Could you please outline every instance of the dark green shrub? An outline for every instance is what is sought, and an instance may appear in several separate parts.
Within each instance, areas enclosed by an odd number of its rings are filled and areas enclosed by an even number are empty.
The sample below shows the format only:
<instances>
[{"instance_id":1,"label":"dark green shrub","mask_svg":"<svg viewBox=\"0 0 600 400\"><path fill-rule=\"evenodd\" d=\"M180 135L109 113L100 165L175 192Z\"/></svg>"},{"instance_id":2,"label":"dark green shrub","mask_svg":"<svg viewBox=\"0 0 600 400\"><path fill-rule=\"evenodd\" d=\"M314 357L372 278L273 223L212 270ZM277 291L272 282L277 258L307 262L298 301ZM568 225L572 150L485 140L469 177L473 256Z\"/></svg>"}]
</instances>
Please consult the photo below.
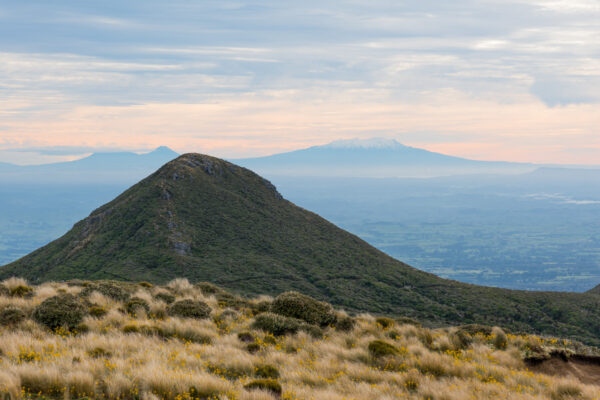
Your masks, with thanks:
<instances>
[{"instance_id":1,"label":"dark green shrub","mask_svg":"<svg viewBox=\"0 0 600 400\"><path fill-rule=\"evenodd\" d=\"M418 326L416 327L421 327L421 323L418 321L412 318L408 317L397 317L396 320L396 322L400 325L406 324L411 325Z\"/></svg>"},{"instance_id":2,"label":"dark green shrub","mask_svg":"<svg viewBox=\"0 0 600 400\"><path fill-rule=\"evenodd\" d=\"M277 343L277 339L272 334L268 334L264 336L262 341L266 344L270 344L272 345Z\"/></svg>"},{"instance_id":3,"label":"dark green shrub","mask_svg":"<svg viewBox=\"0 0 600 400\"><path fill-rule=\"evenodd\" d=\"M214 321L218 323L225 321L227 319L236 319L239 317L239 313L237 311L230 309L226 309L216 316L214 317Z\"/></svg>"},{"instance_id":4,"label":"dark green shrub","mask_svg":"<svg viewBox=\"0 0 600 400\"><path fill-rule=\"evenodd\" d=\"M308 296L295 292L286 292L277 296L271 305L271 312L285 316L302 320L310 324L320 326L327 326L336 322L336 315L331 305L314 299Z\"/></svg>"},{"instance_id":5,"label":"dark green shrub","mask_svg":"<svg viewBox=\"0 0 600 400\"><path fill-rule=\"evenodd\" d=\"M62 327L69 329L76 327L83 319L87 311L84 305L75 297L69 294L56 295L45 300L34 309L33 318L38 322L53 330Z\"/></svg>"},{"instance_id":6,"label":"dark green shrub","mask_svg":"<svg viewBox=\"0 0 600 400\"><path fill-rule=\"evenodd\" d=\"M273 393L278 396L280 396L282 392L282 388L280 384L276 380L270 379L259 379L250 382L243 387L248 390L253 390L258 389L272 392Z\"/></svg>"},{"instance_id":7,"label":"dark green shrub","mask_svg":"<svg viewBox=\"0 0 600 400\"><path fill-rule=\"evenodd\" d=\"M8 290L11 297L29 298L33 297L34 292L33 288L28 286L23 285L19 285Z\"/></svg>"},{"instance_id":8,"label":"dark green shrub","mask_svg":"<svg viewBox=\"0 0 600 400\"><path fill-rule=\"evenodd\" d=\"M349 332L353 330L355 326L356 323L355 319L351 318L352 317L344 316L340 317L338 316L335 324L335 328L337 331L344 332Z\"/></svg>"},{"instance_id":9,"label":"dark green shrub","mask_svg":"<svg viewBox=\"0 0 600 400\"><path fill-rule=\"evenodd\" d=\"M458 328L462 330L471 336L474 336L478 334L481 334L485 336L490 336L492 333L493 328L490 326L478 324L467 324L469 325L464 325Z\"/></svg>"},{"instance_id":10,"label":"dark green shrub","mask_svg":"<svg viewBox=\"0 0 600 400\"><path fill-rule=\"evenodd\" d=\"M240 332L237 336L240 341L246 343L252 343L256 340L253 334L249 332L245 331L244 332Z\"/></svg>"},{"instance_id":11,"label":"dark green shrub","mask_svg":"<svg viewBox=\"0 0 600 400\"><path fill-rule=\"evenodd\" d=\"M194 287L200 290L204 295L209 296L214 294L226 292L225 290L211 283L207 282L199 282L195 284L194 283Z\"/></svg>"},{"instance_id":12,"label":"dark green shrub","mask_svg":"<svg viewBox=\"0 0 600 400\"><path fill-rule=\"evenodd\" d=\"M131 315L131 316L135 316L139 314L142 309L145 314L148 314L150 309L148 303L144 300L138 297L132 297L126 302L125 306L127 313Z\"/></svg>"},{"instance_id":13,"label":"dark green shrub","mask_svg":"<svg viewBox=\"0 0 600 400\"><path fill-rule=\"evenodd\" d=\"M379 317L377 318L376 319L376 323L382 327L384 329L390 328L390 327L394 326L395 322L393 319L386 317Z\"/></svg>"},{"instance_id":14,"label":"dark green shrub","mask_svg":"<svg viewBox=\"0 0 600 400\"><path fill-rule=\"evenodd\" d=\"M107 297L120 302L124 302L128 299L130 295L128 291L121 286L110 282L100 282L96 283L93 283L83 289L80 293L80 297L87 297L94 291L96 291Z\"/></svg>"},{"instance_id":15,"label":"dark green shrub","mask_svg":"<svg viewBox=\"0 0 600 400\"><path fill-rule=\"evenodd\" d=\"M283 335L296 333L299 329L302 323L297 319L285 317L277 314L269 313L263 313L256 316L252 326L255 329L259 329L270 333L277 336L283 336Z\"/></svg>"},{"instance_id":16,"label":"dark green shrub","mask_svg":"<svg viewBox=\"0 0 600 400\"><path fill-rule=\"evenodd\" d=\"M217 300L220 307L230 307L235 309L239 309L247 305L248 302L240 297L227 292L223 292L221 293L217 293L215 296Z\"/></svg>"},{"instance_id":17,"label":"dark green shrub","mask_svg":"<svg viewBox=\"0 0 600 400\"><path fill-rule=\"evenodd\" d=\"M374 357L382 357L386 356L399 354L399 350L394 346L386 342L380 340L376 340L369 343L368 348L369 353Z\"/></svg>"},{"instance_id":18,"label":"dark green shrub","mask_svg":"<svg viewBox=\"0 0 600 400\"><path fill-rule=\"evenodd\" d=\"M386 332L386 336L391 339L396 340L400 338L400 334L398 331L394 330L389 330L391 331Z\"/></svg>"},{"instance_id":19,"label":"dark green shrub","mask_svg":"<svg viewBox=\"0 0 600 400\"><path fill-rule=\"evenodd\" d=\"M219 391L215 389L208 387L201 387L197 388L192 385L188 390L190 400L198 400L215 399L219 398ZM168 398L171 393L165 393L164 398Z\"/></svg>"},{"instance_id":20,"label":"dark green shrub","mask_svg":"<svg viewBox=\"0 0 600 400\"><path fill-rule=\"evenodd\" d=\"M494 327L492 331L493 340L493 344L496 349L501 350L505 350L508 344L508 339L505 333L502 329L498 327Z\"/></svg>"},{"instance_id":21,"label":"dark green shrub","mask_svg":"<svg viewBox=\"0 0 600 400\"><path fill-rule=\"evenodd\" d=\"M274 366L267 364L263 364L255 367L255 375L260 378L268 378L275 379L279 378L280 375L278 369Z\"/></svg>"},{"instance_id":22,"label":"dark green shrub","mask_svg":"<svg viewBox=\"0 0 600 400\"><path fill-rule=\"evenodd\" d=\"M130 325L126 325L122 328L122 332L125 333L140 333L141 331L140 327L137 327L139 326L132 324L128 324Z\"/></svg>"},{"instance_id":23,"label":"dark green shrub","mask_svg":"<svg viewBox=\"0 0 600 400\"><path fill-rule=\"evenodd\" d=\"M211 312L211 308L205 303L201 301L196 301L187 299L185 300L177 301L170 306L167 311L170 316L174 316L186 318L204 319L209 317Z\"/></svg>"},{"instance_id":24,"label":"dark green shrub","mask_svg":"<svg viewBox=\"0 0 600 400\"><path fill-rule=\"evenodd\" d=\"M91 306L89 309L89 314L94 317L99 318L100 318L106 315L108 311L104 308L105 307L94 305L96 306Z\"/></svg>"},{"instance_id":25,"label":"dark green shrub","mask_svg":"<svg viewBox=\"0 0 600 400\"><path fill-rule=\"evenodd\" d=\"M16 307L10 305L0 310L0 325L9 326L13 326L18 324L25 319L26 315L22 310Z\"/></svg>"},{"instance_id":26,"label":"dark green shrub","mask_svg":"<svg viewBox=\"0 0 600 400\"><path fill-rule=\"evenodd\" d=\"M87 351L87 353L90 357L95 358L108 358L112 356L111 352L101 347L96 347L92 349Z\"/></svg>"},{"instance_id":27,"label":"dark green shrub","mask_svg":"<svg viewBox=\"0 0 600 400\"><path fill-rule=\"evenodd\" d=\"M89 326L83 323L78 323L72 330L72 332L76 334L83 334L89 332L90 329Z\"/></svg>"},{"instance_id":28,"label":"dark green shrub","mask_svg":"<svg viewBox=\"0 0 600 400\"><path fill-rule=\"evenodd\" d=\"M155 299L162 301L167 304L171 304L175 301L176 297L173 295L169 293L165 292L159 292L155 296L154 295Z\"/></svg>"},{"instance_id":29,"label":"dark green shrub","mask_svg":"<svg viewBox=\"0 0 600 400\"><path fill-rule=\"evenodd\" d=\"M249 353L254 354L259 351L260 351L261 347L258 343L249 343L248 345L247 343L246 349Z\"/></svg>"},{"instance_id":30,"label":"dark green shrub","mask_svg":"<svg viewBox=\"0 0 600 400\"><path fill-rule=\"evenodd\" d=\"M270 311L270 309L272 302L267 300L263 300L253 304L251 304L252 313L255 315L261 313Z\"/></svg>"},{"instance_id":31,"label":"dark green shrub","mask_svg":"<svg viewBox=\"0 0 600 400\"><path fill-rule=\"evenodd\" d=\"M308 333L311 337L316 338L322 338L324 334L323 329L317 326L304 323L303 322L300 326L299 330Z\"/></svg>"},{"instance_id":32,"label":"dark green shrub","mask_svg":"<svg viewBox=\"0 0 600 400\"><path fill-rule=\"evenodd\" d=\"M455 350L461 350L465 349L470 346L472 342L472 338L465 330L459 329L449 334L449 338L452 343Z\"/></svg>"}]
</instances>

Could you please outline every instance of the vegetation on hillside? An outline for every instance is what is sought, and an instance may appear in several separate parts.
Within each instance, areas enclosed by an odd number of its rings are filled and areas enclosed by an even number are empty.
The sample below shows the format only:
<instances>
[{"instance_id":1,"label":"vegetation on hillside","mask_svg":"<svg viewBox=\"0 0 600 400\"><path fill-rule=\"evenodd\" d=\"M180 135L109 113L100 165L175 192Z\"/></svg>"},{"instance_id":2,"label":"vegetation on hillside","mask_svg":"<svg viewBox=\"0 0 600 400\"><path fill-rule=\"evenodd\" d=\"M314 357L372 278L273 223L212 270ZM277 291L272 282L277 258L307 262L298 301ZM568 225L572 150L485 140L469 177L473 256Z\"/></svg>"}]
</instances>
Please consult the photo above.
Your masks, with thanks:
<instances>
[{"instance_id":1,"label":"vegetation on hillside","mask_svg":"<svg viewBox=\"0 0 600 400\"><path fill-rule=\"evenodd\" d=\"M297 293L287 294L274 299L265 296L249 299L240 298L211 285L201 284L193 285L184 279L177 279L165 286L131 283L75 281L64 283L45 283L33 288L20 279L13 278L2 283L0 298L0 323L0 397L7 399L165 399L174 400L197 399L247 400L292 399L347 400L358 399L541 399L592 399L600 397L600 388L582 383L574 378L552 377L527 370L524 359L544 360L553 352L568 358L570 353L594 350L568 341L536 336L508 334L498 327L470 326L440 329L428 329L404 320L366 315L351 316ZM265 316L290 329L282 333L268 324L259 326L255 323ZM17 286L30 287L31 295L19 296L8 290ZM38 317L46 313L53 316L50 323ZM67 300L72 307L67 308L58 299Z\"/></svg>"},{"instance_id":2,"label":"vegetation on hillside","mask_svg":"<svg viewBox=\"0 0 600 400\"><path fill-rule=\"evenodd\" d=\"M416 318L432 326L475 323L503 326L513 332L527 332L571 338L600 346L600 296L592 294L511 291L464 284L443 279L417 270L388 256L316 215L298 207L283 199L269 182L250 171L221 160L199 154L186 154L167 164L158 171L78 223L66 235L16 262L0 268L0 278L22 276L38 283L49 280L88 279L114 279L126 281L145 281L162 284L181 275L193 282L210 281L245 295L274 294L293 290L349 310Z\"/></svg>"}]
</instances>

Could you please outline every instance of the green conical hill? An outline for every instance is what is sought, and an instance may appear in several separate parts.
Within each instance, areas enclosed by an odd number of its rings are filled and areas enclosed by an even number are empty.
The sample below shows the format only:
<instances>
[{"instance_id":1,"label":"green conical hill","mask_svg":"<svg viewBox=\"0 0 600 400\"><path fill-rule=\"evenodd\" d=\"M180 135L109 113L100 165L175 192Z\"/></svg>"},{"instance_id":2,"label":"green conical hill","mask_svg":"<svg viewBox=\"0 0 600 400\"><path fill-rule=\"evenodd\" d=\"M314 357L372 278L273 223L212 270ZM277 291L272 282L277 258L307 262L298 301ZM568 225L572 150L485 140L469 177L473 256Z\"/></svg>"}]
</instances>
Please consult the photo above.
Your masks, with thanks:
<instances>
[{"instance_id":1,"label":"green conical hill","mask_svg":"<svg viewBox=\"0 0 600 400\"><path fill-rule=\"evenodd\" d=\"M409 316L435 324L455 324L478 323L504 326L513 329L581 339L589 343L600 343L600 296L589 294L561 293L537 293L482 287L445 280L413 268L384 254L353 235L337 227L320 217L285 200L268 181L248 170L222 160L199 154L186 154L169 163L81 221L62 237L15 262L0 268L0 278L18 275L35 282L72 279L108 279L162 283L176 277L186 277L192 281L209 281L244 294L277 293L288 290L297 290L351 310Z\"/></svg>"}]
</instances>

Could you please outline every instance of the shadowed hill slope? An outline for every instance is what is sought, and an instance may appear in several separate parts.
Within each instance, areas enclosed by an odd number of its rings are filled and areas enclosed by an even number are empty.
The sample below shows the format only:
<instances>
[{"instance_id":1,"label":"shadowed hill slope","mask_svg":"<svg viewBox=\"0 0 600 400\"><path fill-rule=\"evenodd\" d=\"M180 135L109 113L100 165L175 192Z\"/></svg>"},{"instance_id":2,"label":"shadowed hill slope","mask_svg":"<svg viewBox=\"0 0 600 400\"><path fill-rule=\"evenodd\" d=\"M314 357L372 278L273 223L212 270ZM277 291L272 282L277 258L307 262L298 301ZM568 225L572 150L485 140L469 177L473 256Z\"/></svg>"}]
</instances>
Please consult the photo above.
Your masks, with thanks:
<instances>
[{"instance_id":1,"label":"shadowed hill slope","mask_svg":"<svg viewBox=\"0 0 600 400\"><path fill-rule=\"evenodd\" d=\"M501 325L513 329L574 338L593 344L600 344L600 296L574 293L534 293L476 286L445 280L413 268L388 256L316 215L284 200L269 182L248 170L218 159L198 154L186 154L169 163L78 223L64 236L15 262L0 268L0 279L18 274L35 282L71 279L112 279L163 283L175 277L186 277L194 281L210 281L245 294L276 293L293 289L352 310L410 316L435 324L480 323Z\"/></svg>"}]
</instances>

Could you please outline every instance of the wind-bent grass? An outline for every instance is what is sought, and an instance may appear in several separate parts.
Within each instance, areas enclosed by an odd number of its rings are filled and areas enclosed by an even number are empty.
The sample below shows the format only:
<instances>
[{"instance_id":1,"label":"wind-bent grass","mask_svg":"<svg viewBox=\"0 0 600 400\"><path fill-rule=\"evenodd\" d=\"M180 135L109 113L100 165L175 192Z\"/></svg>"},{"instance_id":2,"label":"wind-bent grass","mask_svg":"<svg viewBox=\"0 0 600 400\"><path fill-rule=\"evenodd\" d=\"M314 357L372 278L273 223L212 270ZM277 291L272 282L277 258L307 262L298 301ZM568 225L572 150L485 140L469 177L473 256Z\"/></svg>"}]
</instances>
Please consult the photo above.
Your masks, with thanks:
<instances>
[{"instance_id":1,"label":"wind-bent grass","mask_svg":"<svg viewBox=\"0 0 600 400\"><path fill-rule=\"evenodd\" d=\"M370 315L357 316L353 331L345 332L327 326L322 337L317 338L304 331L278 338L250 327L259 302L272 301L267 297L241 301L234 312L212 295L208 296L185 280L177 280L165 287L127 286L130 294L147 302L150 308L149 314L128 315L123 304L93 290L84 300L87 307L102 307L107 313L98 316L88 315L77 329L50 331L29 318L36 306L49 297L65 292L77 295L84 287L78 284L48 283L35 287L33 297L0 296L0 309L10 306L23 310L28 317L16 325L0 327L0 395L5 399L79 399L84 397L102 399L141 399L154 400L215 399L264 400L281 398L286 399L344 400L353 399L433 399L437 400L470 399L600 399L600 388L583 384L573 378L559 378L536 374L527 370L522 359L533 352L551 348L569 351L571 343L559 340L506 334L497 327L492 334L459 332L457 328L431 330L423 327L387 321L383 325ZM172 293L177 300L190 299L206 302L212 309L212 318L196 320L170 317L166 311L168 306L155 296L160 291ZM269 370L282 388L281 396L274 391L244 388L249 382L260 378L258 370ZM248 340L241 340L237 334L250 332L257 351L248 351ZM23 281L14 279L4 285L14 287L28 285Z\"/></svg>"}]
</instances>

